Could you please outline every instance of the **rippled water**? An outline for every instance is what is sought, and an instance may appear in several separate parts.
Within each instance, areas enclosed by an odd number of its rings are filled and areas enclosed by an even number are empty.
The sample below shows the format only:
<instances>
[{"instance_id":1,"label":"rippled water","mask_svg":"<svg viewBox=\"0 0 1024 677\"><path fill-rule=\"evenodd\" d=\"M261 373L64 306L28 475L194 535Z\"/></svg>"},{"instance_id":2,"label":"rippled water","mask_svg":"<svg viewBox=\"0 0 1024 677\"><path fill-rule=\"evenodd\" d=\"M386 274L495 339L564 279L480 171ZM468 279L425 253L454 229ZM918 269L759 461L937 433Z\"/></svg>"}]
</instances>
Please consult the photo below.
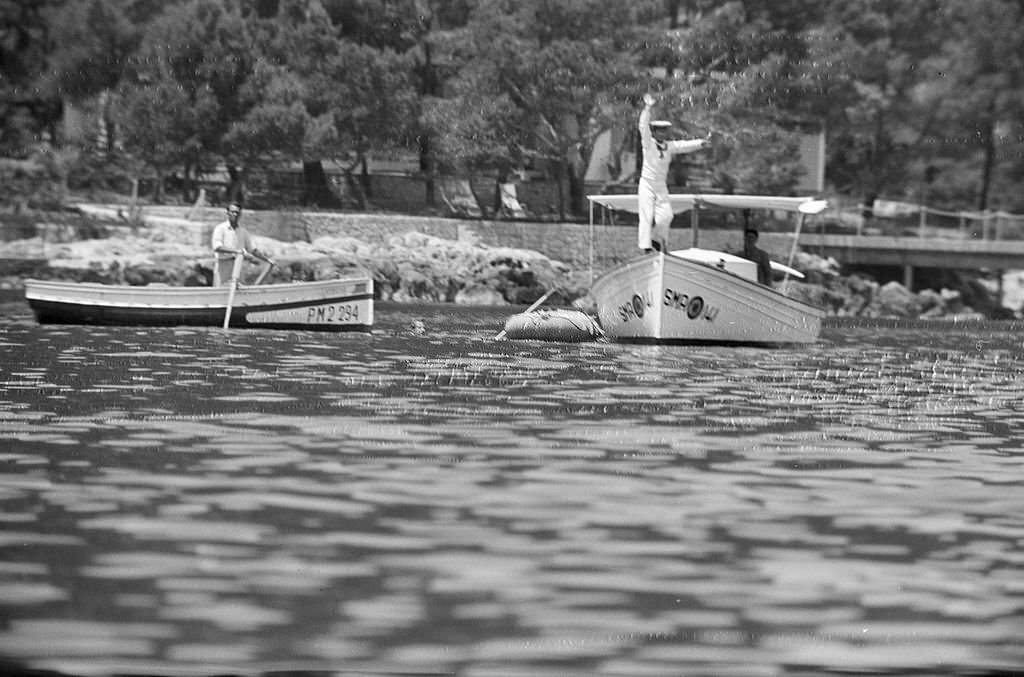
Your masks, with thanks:
<instances>
[{"instance_id":1,"label":"rippled water","mask_svg":"<svg viewBox=\"0 0 1024 677\"><path fill-rule=\"evenodd\" d=\"M26 666L82 673L202 674L288 670L479 675L802 675L833 671L934 674L1024 666L1024 404L1021 325L828 325L818 346L790 349L494 342L508 309L379 306L372 337L284 332L36 326L22 303L7 303L0 338L0 655Z\"/></svg>"}]
</instances>

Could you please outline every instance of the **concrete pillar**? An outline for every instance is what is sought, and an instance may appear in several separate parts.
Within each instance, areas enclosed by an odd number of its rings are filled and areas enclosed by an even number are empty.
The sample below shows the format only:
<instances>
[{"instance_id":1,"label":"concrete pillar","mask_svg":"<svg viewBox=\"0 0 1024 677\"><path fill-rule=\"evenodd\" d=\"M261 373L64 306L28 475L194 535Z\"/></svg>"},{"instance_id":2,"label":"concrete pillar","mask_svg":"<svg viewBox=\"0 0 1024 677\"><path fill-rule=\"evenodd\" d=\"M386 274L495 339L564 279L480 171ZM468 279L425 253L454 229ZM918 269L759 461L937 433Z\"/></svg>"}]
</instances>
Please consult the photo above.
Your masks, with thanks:
<instances>
[{"instance_id":1,"label":"concrete pillar","mask_svg":"<svg viewBox=\"0 0 1024 677\"><path fill-rule=\"evenodd\" d=\"M912 265L908 264L904 266L903 284L908 290L913 291L912 287L913 283L913 272L914 270Z\"/></svg>"}]
</instances>

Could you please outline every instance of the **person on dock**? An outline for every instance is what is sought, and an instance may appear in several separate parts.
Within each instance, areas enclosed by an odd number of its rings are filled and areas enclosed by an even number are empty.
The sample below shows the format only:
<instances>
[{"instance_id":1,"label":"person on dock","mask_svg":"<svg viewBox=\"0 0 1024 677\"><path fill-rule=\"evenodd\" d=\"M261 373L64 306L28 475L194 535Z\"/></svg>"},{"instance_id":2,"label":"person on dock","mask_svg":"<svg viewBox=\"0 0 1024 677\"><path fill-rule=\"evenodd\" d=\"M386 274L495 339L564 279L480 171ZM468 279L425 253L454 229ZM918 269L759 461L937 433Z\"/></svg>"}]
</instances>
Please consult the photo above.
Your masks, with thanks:
<instances>
[{"instance_id":1,"label":"person on dock","mask_svg":"<svg viewBox=\"0 0 1024 677\"><path fill-rule=\"evenodd\" d=\"M673 155L693 152L710 145L710 135L703 139L681 140L670 140L668 134L672 124L663 120L651 121L651 110L656 101L652 94L644 94L644 107L639 116L638 125L641 139L642 167L638 187L638 214L639 218L638 239L639 248L648 252L654 250L667 251L668 234L673 215L667 184L667 176Z\"/></svg>"},{"instance_id":2,"label":"person on dock","mask_svg":"<svg viewBox=\"0 0 1024 677\"><path fill-rule=\"evenodd\" d=\"M756 263L757 267L757 279L760 284L772 286L772 272L769 254L756 246L759 238L759 233L757 229L748 225L744 230L744 246L741 256Z\"/></svg>"},{"instance_id":3,"label":"person on dock","mask_svg":"<svg viewBox=\"0 0 1024 677\"><path fill-rule=\"evenodd\" d=\"M260 283L270 270L273 264L270 258L255 248L250 233L240 225L241 207L236 202L227 206L227 220L220 223L213 230L212 245L215 256L213 275L213 286L226 286L230 284L236 256L240 254L247 260L254 263L261 260L265 263L256 283Z\"/></svg>"}]
</instances>

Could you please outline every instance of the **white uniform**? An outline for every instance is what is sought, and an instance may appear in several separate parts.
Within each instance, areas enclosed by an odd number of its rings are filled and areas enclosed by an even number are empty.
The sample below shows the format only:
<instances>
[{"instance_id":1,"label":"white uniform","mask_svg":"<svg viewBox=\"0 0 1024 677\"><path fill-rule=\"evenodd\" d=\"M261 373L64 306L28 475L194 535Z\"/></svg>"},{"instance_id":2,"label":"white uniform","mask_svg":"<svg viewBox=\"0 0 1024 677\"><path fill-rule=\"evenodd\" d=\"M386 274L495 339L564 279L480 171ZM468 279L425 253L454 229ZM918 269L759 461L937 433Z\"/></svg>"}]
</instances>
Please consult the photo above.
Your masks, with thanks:
<instances>
[{"instance_id":1,"label":"white uniform","mask_svg":"<svg viewBox=\"0 0 1024 677\"><path fill-rule=\"evenodd\" d=\"M215 252L214 272L213 286L221 286L229 284L233 270L235 255L216 252L218 246L236 250L245 250L251 252L253 248L251 239L247 231L243 229L240 225L236 228L232 228L229 221L223 221L214 228L212 236L212 246Z\"/></svg>"},{"instance_id":2,"label":"white uniform","mask_svg":"<svg viewBox=\"0 0 1024 677\"><path fill-rule=\"evenodd\" d=\"M645 106L639 117L638 126L641 135L643 162L638 187L638 212L639 216L638 247L642 249L651 249L652 238L665 245L673 215L667 184L668 171L673 155L692 152L701 149L705 144L704 139L667 141L662 144L655 140L650 129L650 106Z\"/></svg>"}]
</instances>

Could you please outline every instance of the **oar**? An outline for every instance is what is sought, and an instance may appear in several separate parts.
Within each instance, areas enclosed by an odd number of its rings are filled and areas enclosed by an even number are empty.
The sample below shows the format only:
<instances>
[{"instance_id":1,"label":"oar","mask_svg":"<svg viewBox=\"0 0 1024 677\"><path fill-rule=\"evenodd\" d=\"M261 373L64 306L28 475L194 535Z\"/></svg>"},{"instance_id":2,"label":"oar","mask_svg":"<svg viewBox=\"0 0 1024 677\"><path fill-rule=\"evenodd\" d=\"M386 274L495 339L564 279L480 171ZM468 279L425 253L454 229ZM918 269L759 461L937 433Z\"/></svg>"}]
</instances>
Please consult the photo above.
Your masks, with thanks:
<instances>
[{"instance_id":1,"label":"oar","mask_svg":"<svg viewBox=\"0 0 1024 677\"><path fill-rule=\"evenodd\" d=\"M523 314L529 314L546 301L557 289L557 287L550 290L528 308ZM505 337L506 332L504 329L494 337L494 340L499 340Z\"/></svg>"},{"instance_id":2,"label":"oar","mask_svg":"<svg viewBox=\"0 0 1024 677\"><path fill-rule=\"evenodd\" d=\"M228 329L234 299L237 289L243 261L243 255L240 251L235 257L230 283L230 287L226 309L223 324L223 329Z\"/></svg>"},{"instance_id":3,"label":"oar","mask_svg":"<svg viewBox=\"0 0 1024 677\"><path fill-rule=\"evenodd\" d=\"M264 260L266 264L260 274L257 278L253 284L253 286L257 286L261 284L265 279L271 271L276 264L274 261L264 256Z\"/></svg>"}]
</instances>

